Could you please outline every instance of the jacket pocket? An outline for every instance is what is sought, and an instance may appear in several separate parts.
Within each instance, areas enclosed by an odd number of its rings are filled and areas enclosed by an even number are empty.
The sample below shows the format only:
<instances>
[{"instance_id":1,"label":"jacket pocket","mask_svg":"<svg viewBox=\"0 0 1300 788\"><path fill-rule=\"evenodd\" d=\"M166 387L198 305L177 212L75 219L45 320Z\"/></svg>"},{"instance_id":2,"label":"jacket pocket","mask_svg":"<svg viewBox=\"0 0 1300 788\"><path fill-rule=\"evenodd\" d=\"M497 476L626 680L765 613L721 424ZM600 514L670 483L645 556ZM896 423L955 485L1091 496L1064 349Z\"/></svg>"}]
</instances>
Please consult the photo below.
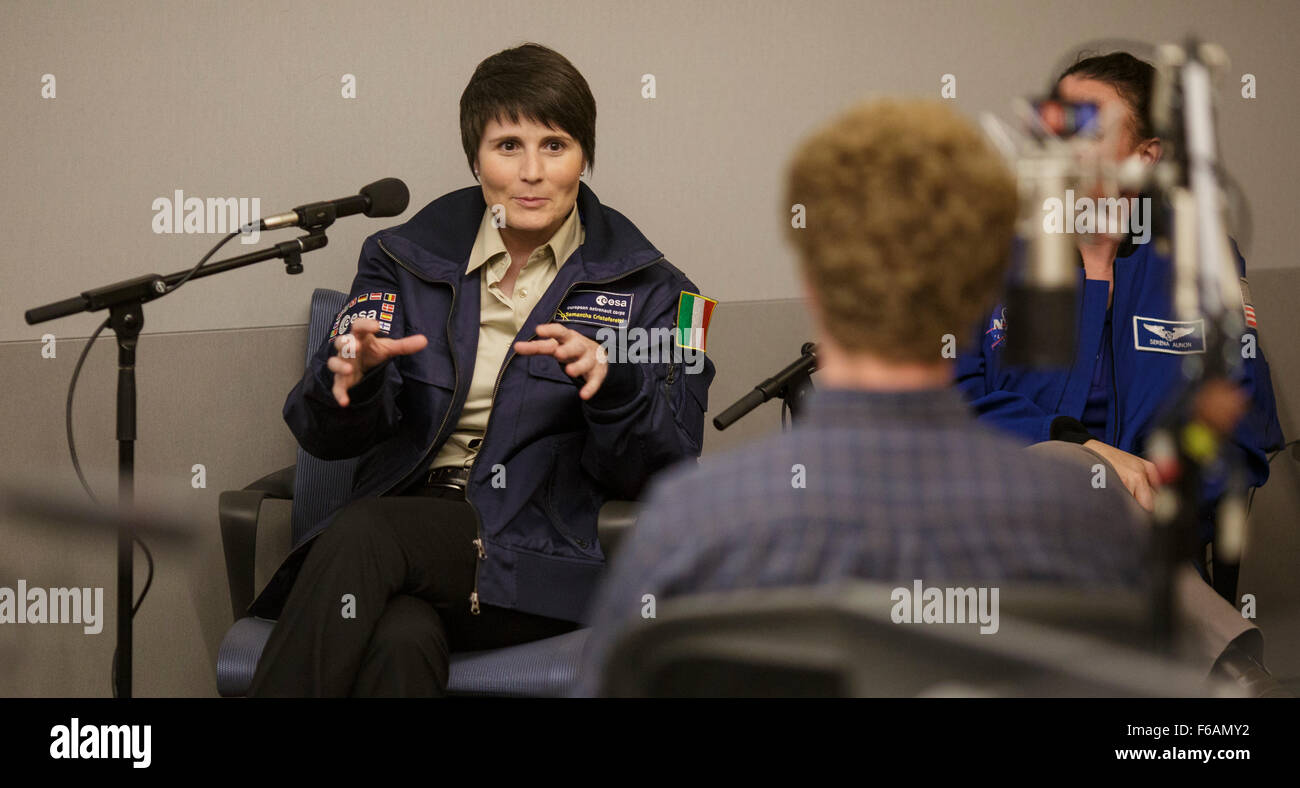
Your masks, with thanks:
<instances>
[{"instance_id":1,"label":"jacket pocket","mask_svg":"<svg viewBox=\"0 0 1300 788\"><path fill-rule=\"evenodd\" d=\"M535 355L528 358L527 372L532 376L567 384L572 387L576 385L573 380L565 373L562 364L550 355Z\"/></svg>"},{"instance_id":2,"label":"jacket pocket","mask_svg":"<svg viewBox=\"0 0 1300 788\"><path fill-rule=\"evenodd\" d=\"M554 529L581 555L599 559L604 558L597 539L598 514L605 498L597 481L581 467L581 457L584 435L576 434L565 438L555 446L549 478L545 488L545 506L547 515Z\"/></svg>"},{"instance_id":3,"label":"jacket pocket","mask_svg":"<svg viewBox=\"0 0 1300 788\"><path fill-rule=\"evenodd\" d=\"M456 382L455 367L445 345L436 345L432 342L423 349L415 353L397 357L396 362L399 373L404 380L413 380L447 389L454 389Z\"/></svg>"},{"instance_id":4,"label":"jacket pocket","mask_svg":"<svg viewBox=\"0 0 1300 788\"><path fill-rule=\"evenodd\" d=\"M528 445L536 441L582 432L586 427L579 394L581 384L568 377L560 364L552 356L539 356L527 357L525 368L528 373L524 382L523 396L518 398L516 407L522 408L521 417L517 420L512 440L516 446Z\"/></svg>"}]
</instances>

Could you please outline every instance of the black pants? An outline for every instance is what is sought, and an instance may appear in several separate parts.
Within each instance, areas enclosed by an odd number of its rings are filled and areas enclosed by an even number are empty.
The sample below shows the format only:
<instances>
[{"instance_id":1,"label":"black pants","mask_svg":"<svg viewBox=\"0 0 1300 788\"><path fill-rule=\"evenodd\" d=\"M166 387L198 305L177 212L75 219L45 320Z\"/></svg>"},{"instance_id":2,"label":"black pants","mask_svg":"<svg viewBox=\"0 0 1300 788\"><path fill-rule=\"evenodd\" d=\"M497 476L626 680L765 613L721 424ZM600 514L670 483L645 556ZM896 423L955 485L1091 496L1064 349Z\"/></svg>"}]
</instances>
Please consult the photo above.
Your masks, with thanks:
<instances>
[{"instance_id":1,"label":"black pants","mask_svg":"<svg viewBox=\"0 0 1300 788\"><path fill-rule=\"evenodd\" d=\"M259 662L248 696L338 697L343 696L428 697L446 694L450 652L496 648L543 638L577 628L575 623L481 604L478 616L471 613L469 598L474 586L476 522L473 510L460 498L424 496L365 498L347 504L312 545Z\"/></svg>"}]
</instances>

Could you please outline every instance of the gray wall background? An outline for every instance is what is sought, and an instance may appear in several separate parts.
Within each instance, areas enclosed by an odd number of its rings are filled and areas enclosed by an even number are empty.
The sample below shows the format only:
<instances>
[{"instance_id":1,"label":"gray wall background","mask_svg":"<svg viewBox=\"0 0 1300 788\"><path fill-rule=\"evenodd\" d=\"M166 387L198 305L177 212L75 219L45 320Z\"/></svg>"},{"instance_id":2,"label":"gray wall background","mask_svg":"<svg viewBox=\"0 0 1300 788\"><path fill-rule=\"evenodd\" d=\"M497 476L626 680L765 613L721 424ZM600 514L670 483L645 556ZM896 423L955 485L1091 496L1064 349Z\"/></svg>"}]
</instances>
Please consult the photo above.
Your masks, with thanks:
<instances>
[{"instance_id":1,"label":"gray wall background","mask_svg":"<svg viewBox=\"0 0 1300 788\"><path fill-rule=\"evenodd\" d=\"M938 95L942 74L955 74L956 105L971 116L987 110L1007 118L1011 97L1042 90L1055 63L1078 43L1098 37L1178 39L1189 31L1218 40L1234 59L1224 83L1220 122L1225 162L1248 193L1254 211L1255 239L1244 247L1288 437L1297 435L1300 358L1292 343L1299 324L1289 304L1300 294L1300 266L1286 245L1300 161L1290 150L1300 99L1292 38L1300 8L1292 3L4 2L0 27L0 363L19 384L6 387L0 434L9 456L0 481L81 496L67 455L62 412L71 370L100 314L26 326L23 311L147 271L160 273L191 267L218 236L153 233L154 199L182 189L188 197L258 197L265 215L316 199L352 194L360 185L384 176L402 177L412 189L411 209L399 220L344 219L330 231L331 246L305 258L306 273L286 278L278 262L195 282L149 307L139 351L141 427L137 452L138 498L185 515L203 535L190 551L158 550L154 585L137 620L136 692L141 695L215 695L213 670L219 640L231 621L215 513L220 490L233 489L294 460L294 440L280 419L280 404L301 372L307 301L315 287L347 290L366 234L399 221L439 195L472 182L460 147L456 102L477 61L531 39L562 51L590 81L599 109L596 174L588 179L598 195L633 219L708 295L721 299L710 342L719 373L711 393L712 414L791 358L810 335L797 295L792 253L779 240L787 208L778 203L784 160L803 135L849 103L875 94ZM18 516L0 520L0 585L101 585L107 589L105 631L95 637L52 624L0 627L0 695L107 695L112 646L112 539L56 530ZM113 498L116 446L112 439L115 347L102 338L87 359L74 411L80 457L92 485L103 498ZM1293 520L1263 543L1267 557L1247 580L1260 588L1261 626L1272 615L1280 660L1300 676L1298 595L1281 580L1300 555ZM772 403L726 433L706 432L706 457L777 427ZM1243 72L1258 78L1258 99L1239 99L1238 79ZM653 73L657 99L641 98L641 75ZM41 335L58 337L56 358L42 358ZM42 75L54 74L57 98L41 99ZM343 74L355 74L357 98L340 96ZM190 484L194 464L206 467L206 488Z\"/></svg>"}]
</instances>

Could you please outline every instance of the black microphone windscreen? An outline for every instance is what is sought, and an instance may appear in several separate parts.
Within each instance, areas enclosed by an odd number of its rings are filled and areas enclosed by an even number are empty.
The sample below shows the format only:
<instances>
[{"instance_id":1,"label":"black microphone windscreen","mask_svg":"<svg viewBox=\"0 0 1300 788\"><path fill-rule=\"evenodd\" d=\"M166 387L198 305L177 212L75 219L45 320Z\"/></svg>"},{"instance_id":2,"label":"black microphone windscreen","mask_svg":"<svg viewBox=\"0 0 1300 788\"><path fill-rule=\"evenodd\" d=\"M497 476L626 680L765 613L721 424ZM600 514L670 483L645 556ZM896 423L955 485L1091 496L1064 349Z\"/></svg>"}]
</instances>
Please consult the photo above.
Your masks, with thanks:
<instances>
[{"instance_id":1,"label":"black microphone windscreen","mask_svg":"<svg viewBox=\"0 0 1300 788\"><path fill-rule=\"evenodd\" d=\"M369 206L364 213L367 217L386 217L398 215L405 211L409 203L409 190L404 182L396 178L385 178L365 186L360 190L360 194L368 198Z\"/></svg>"},{"instance_id":2,"label":"black microphone windscreen","mask_svg":"<svg viewBox=\"0 0 1300 788\"><path fill-rule=\"evenodd\" d=\"M1076 341L1076 295L1074 287L1058 288L1035 288L1022 282L1009 286L1006 303L1007 340L1004 356L1006 364L1039 368L1069 368L1073 363Z\"/></svg>"}]
</instances>

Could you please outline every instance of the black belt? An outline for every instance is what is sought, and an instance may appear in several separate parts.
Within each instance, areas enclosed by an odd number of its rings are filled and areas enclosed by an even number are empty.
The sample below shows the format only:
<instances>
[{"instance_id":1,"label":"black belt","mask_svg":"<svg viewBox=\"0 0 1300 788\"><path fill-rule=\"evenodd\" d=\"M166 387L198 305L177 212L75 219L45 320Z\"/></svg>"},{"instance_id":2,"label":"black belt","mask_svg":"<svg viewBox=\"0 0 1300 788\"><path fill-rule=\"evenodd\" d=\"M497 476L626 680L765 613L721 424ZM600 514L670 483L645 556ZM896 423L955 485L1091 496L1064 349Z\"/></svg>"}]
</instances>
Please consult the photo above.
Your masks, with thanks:
<instances>
[{"instance_id":1,"label":"black belt","mask_svg":"<svg viewBox=\"0 0 1300 788\"><path fill-rule=\"evenodd\" d=\"M465 499L465 490L469 481L469 470L464 468L452 466L430 470L422 481L412 490L410 494Z\"/></svg>"}]
</instances>

